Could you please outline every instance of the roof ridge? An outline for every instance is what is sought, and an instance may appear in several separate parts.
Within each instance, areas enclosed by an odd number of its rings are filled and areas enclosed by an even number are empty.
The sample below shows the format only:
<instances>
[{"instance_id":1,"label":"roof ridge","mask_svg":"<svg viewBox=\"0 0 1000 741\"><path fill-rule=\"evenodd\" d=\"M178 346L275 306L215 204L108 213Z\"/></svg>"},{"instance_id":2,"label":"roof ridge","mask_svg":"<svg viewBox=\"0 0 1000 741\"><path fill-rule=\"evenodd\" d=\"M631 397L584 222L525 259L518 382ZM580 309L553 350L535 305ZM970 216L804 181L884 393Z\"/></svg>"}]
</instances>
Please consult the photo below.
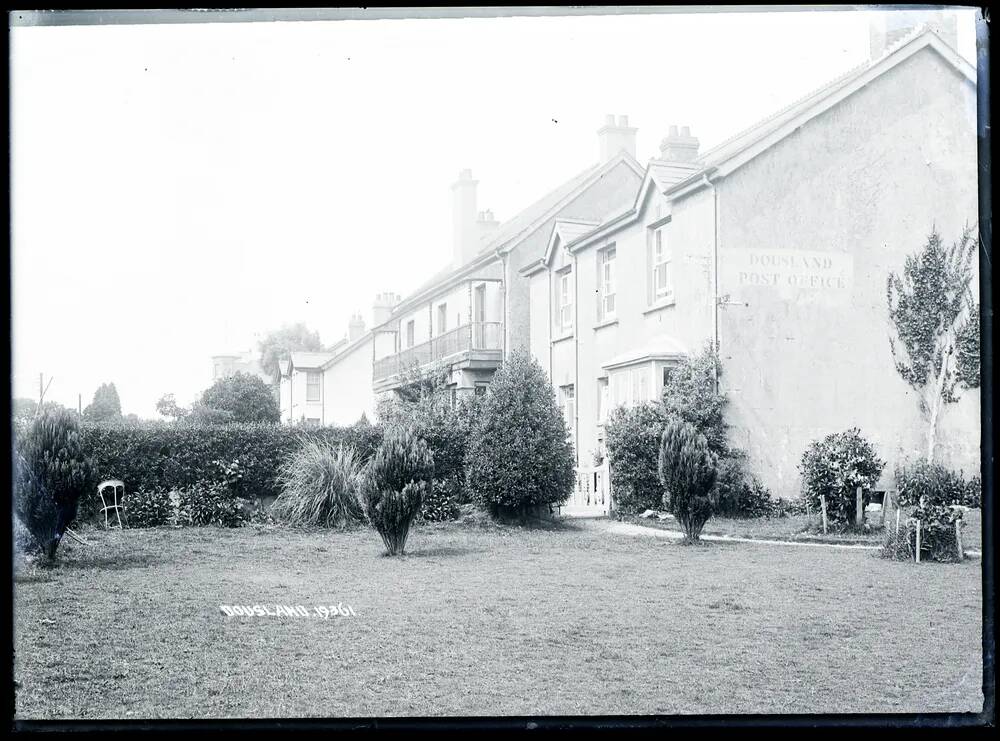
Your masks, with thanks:
<instances>
[{"instance_id":1,"label":"roof ridge","mask_svg":"<svg viewBox=\"0 0 1000 741\"><path fill-rule=\"evenodd\" d=\"M699 156L698 161L703 163L707 161L711 155L756 129L779 118L807 101L830 91L840 84L845 84L848 80L873 67L886 58L925 33L932 33L935 37L940 38L930 25L926 22L917 26L908 34L886 48L878 58L869 58L809 92L785 106L724 140Z\"/></svg>"}]
</instances>

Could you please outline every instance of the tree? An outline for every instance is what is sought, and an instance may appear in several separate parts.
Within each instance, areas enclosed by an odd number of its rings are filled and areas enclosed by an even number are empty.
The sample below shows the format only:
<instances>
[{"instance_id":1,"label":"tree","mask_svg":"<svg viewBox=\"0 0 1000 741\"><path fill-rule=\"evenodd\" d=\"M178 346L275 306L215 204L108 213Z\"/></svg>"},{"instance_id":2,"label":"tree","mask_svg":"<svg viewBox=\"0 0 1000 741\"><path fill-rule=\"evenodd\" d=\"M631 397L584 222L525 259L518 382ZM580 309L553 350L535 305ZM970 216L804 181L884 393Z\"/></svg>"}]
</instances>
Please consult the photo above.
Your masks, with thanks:
<instances>
[{"instance_id":1,"label":"tree","mask_svg":"<svg viewBox=\"0 0 1000 741\"><path fill-rule=\"evenodd\" d=\"M113 383L100 385L95 392L92 403L83 410L83 415L86 420L96 422L120 419L122 415L120 399Z\"/></svg>"},{"instance_id":2,"label":"tree","mask_svg":"<svg viewBox=\"0 0 1000 741\"><path fill-rule=\"evenodd\" d=\"M213 385L202 394L201 406L220 412L232 414L232 421L243 422L277 423L280 419L280 411L271 391L261 378L250 374L239 372L229 376L217 379Z\"/></svg>"},{"instance_id":3,"label":"tree","mask_svg":"<svg viewBox=\"0 0 1000 741\"><path fill-rule=\"evenodd\" d=\"M682 420L692 425L705 437L710 449L718 456L728 455L727 431L729 427L725 421L725 409L728 403L728 397L718 390L716 382L718 370L721 366L716 349L709 342L698 355L684 358L672 369L664 385L661 398L666 416Z\"/></svg>"},{"instance_id":4,"label":"tree","mask_svg":"<svg viewBox=\"0 0 1000 741\"><path fill-rule=\"evenodd\" d=\"M530 507L560 503L568 499L574 484L574 458L565 421L545 372L534 359L522 352L513 352L496 372L484 398L480 400L477 416L473 421L466 457L467 486L471 494L494 514L516 512L524 520Z\"/></svg>"},{"instance_id":5,"label":"tree","mask_svg":"<svg viewBox=\"0 0 1000 741\"><path fill-rule=\"evenodd\" d=\"M323 349L318 332L309 330L304 323L286 324L279 329L268 332L263 339L259 341L258 346L261 353L261 366L273 379L276 384L279 378L279 361L294 351L310 351L317 352Z\"/></svg>"},{"instance_id":6,"label":"tree","mask_svg":"<svg viewBox=\"0 0 1000 741\"><path fill-rule=\"evenodd\" d=\"M156 405L157 412L163 416L171 418L175 421L180 421L190 414L191 410L185 408L178 405L173 393L163 395L157 402Z\"/></svg>"},{"instance_id":7,"label":"tree","mask_svg":"<svg viewBox=\"0 0 1000 741\"><path fill-rule=\"evenodd\" d=\"M933 462L940 416L945 405L956 402L962 389L979 387L978 358L979 354L978 307L971 290L973 273L972 258L980 243L968 225L958 241L947 247L934 227L924 246L916 253L906 258L902 275L890 271L886 286L888 312L891 323L889 342L896 369L900 375L918 394L919 406L926 423L926 461Z\"/></svg>"},{"instance_id":8,"label":"tree","mask_svg":"<svg viewBox=\"0 0 1000 741\"><path fill-rule=\"evenodd\" d=\"M715 506L715 481L717 473L717 457L709 448L706 438L691 424L675 419L667 424L661 439L659 459L659 472L665 491L663 499L665 507L674 514L685 530L685 541L690 543L699 540L704 524L712 516Z\"/></svg>"}]
</instances>

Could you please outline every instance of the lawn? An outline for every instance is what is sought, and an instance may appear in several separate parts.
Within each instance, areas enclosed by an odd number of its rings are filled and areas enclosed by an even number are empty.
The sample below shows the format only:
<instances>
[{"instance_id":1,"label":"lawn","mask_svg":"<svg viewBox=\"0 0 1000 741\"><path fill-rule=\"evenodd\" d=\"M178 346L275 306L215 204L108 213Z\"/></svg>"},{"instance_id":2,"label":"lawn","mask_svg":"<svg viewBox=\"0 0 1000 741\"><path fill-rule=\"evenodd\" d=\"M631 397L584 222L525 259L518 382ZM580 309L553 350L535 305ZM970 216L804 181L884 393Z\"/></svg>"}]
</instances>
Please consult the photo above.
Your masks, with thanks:
<instances>
[{"instance_id":1,"label":"lawn","mask_svg":"<svg viewBox=\"0 0 1000 741\"><path fill-rule=\"evenodd\" d=\"M744 519L714 517L707 522L703 531L707 535L714 535L771 540L810 541L825 541L835 543L859 543L880 545L884 537L884 531L877 529L868 534L846 533L836 533L831 529L826 536L822 534L819 516L791 515L783 517ZM966 550L981 551L982 535L981 509L972 509L964 514L965 525L962 530L963 546ZM683 528L674 520L628 516L622 519L636 524L681 532Z\"/></svg>"},{"instance_id":2,"label":"lawn","mask_svg":"<svg viewBox=\"0 0 1000 741\"><path fill-rule=\"evenodd\" d=\"M881 560L869 552L738 543L686 547L673 541L613 535L594 523L550 529L477 529L455 524L423 527L412 533L406 558L383 558L374 533L211 528L88 533L92 545L64 544L60 566L22 570L15 581L17 713L19 718L155 718L878 712L981 711L981 561L918 565ZM350 617L226 617L220 605L338 605L352 606Z\"/></svg>"}]
</instances>

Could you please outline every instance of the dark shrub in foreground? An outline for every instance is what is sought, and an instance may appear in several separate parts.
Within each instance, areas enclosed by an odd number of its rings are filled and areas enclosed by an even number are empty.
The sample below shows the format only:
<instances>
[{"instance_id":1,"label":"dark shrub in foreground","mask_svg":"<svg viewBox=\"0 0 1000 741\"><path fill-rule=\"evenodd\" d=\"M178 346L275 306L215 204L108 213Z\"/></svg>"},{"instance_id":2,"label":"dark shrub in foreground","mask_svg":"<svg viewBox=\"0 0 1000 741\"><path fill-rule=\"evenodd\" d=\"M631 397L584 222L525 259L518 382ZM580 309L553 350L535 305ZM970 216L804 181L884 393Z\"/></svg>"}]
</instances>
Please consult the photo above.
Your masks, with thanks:
<instances>
[{"instance_id":1,"label":"dark shrub in foreground","mask_svg":"<svg viewBox=\"0 0 1000 741\"><path fill-rule=\"evenodd\" d=\"M53 558L66 529L76 517L80 499L95 486L94 463L86 454L80 438L80 429L76 414L62 408L44 410L36 416L17 438L14 459L14 512L33 539L35 548L49 558Z\"/></svg>"},{"instance_id":2,"label":"dark shrub in foreground","mask_svg":"<svg viewBox=\"0 0 1000 741\"><path fill-rule=\"evenodd\" d=\"M387 429L382 442L371 461L361 484L361 499L363 511L370 524L381 536L389 556L402 554L412 522L420 511L423 497L431 489L434 473L433 456L426 443L406 428L392 426Z\"/></svg>"},{"instance_id":3,"label":"dark shrub in foreground","mask_svg":"<svg viewBox=\"0 0 1000 741\"><path fill-rule=\"evenodd\" d=\"M877 456L874 446L862 436L856 427L843 432L831 434L810 444L803 454L799 467L803 480L805 494L816 511L820 509L820 498L825 496L828 519L845 525L853 521L856 508L856 489L860 486L863 491L863 507L869 503L872 490L880 476L885 462Z\"/></svg>"},{"instance_id":4,"label":"dark shrub in foreground","mask_svg":"<svg viewBox=\"0 0 1000 741\"><path fill-rule=\"evenodd\" d=\"M717 474L717 457L710 451L706 440L693 425L679 420L669 422L663 433L660 446L659 465L660 476L665 490L663 501L665 508L673 514L683 527L687 542L698 541L703 526L714 512L716 491L714 486Z\"/></svg>"},{"instance_id":5,"label":"dark shrub in foreground","mask_svg":"<svg viewBox=\"0 0 1000 741\"><path fill-rule=\"evenodd\" d=\"M474 420L466 458L467 485L475 500L494 514L516 513L523 518L531 507L562 503L570 496L574 482L574 458L562 412L557 405L552 387L542 369L534 359L522 352L515 352L507 358L495 375L484 398L479 402L478 417Z\"/></svg>"}]
</instances>

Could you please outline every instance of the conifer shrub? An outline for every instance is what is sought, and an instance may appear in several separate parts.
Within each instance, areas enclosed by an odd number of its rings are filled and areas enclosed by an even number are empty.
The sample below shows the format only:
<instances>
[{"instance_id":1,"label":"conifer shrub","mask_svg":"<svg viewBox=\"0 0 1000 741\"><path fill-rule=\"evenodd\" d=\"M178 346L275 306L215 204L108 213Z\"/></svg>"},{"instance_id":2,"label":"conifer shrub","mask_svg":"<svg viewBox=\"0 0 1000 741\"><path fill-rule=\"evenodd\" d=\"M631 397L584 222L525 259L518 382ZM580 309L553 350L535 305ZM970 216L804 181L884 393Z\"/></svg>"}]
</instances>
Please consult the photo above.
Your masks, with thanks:
<instances>
[{"instance_id":1,"label":"conifer shrub","mask_svg":"<svg viewBox=\"0 0 1000 741\"><path fill-rule=\"evenodd\" d=\"M286 458L278 470L283 489L270 508L270 514L278 520L294 525L311 526L342 527L354 524L364 519L358 494L363 467L361 459L353 448L342 445L335 447L322 441L306 440L298 450Z\"/></svg>"},{"instance_id":2,"label":"conifer shrub","mask_svg":"<svg viewBox=\"0 0 1000 741\"><path fill-rule=\"evenodd\" d=\"M361 483L361 502L364 515L383 540L388 556L403 554L411 524L420 511L423 498L431 488L434 475L434 462L433 455L426 443L411 430L401 425L393 425L386 430L382 442L369 464Z\"/></svg>"},{"instance_id":3,"label":"conifer shrub","mask_svg":"<svg viewBox=\"0 0 1000 741\"><path fill-rule=\"evenodd\" d=\"M531 508L562 503L570 496L574 483L574 458L566 424L546 374L536 360L522 352L513 352L495 374L486 394L480 401L477 417L473 422L466 458L467 487L475 501L496 516L516 515L525 520Z\"/></svg>"},{"instance_id":4,"label":"conifer shrub","mask_svg":"<svg viewBox=\"0 0 1000 741\"><path fill-rule=\"evenodd\" d=\"M52 560L67 528L76 518L80 499L96 485L93 460L85 454L80 437L80 427L76 414L63 408L51 408L40 412L16 439L14 490L14 513L30 534L34 550Z\"/></svg>"},{"instance_id":5,"label":"conifer shrub","mask_svg":"<svg viewBox=\"0 0 1000 741\"><path fill-rule=\"evenodd\" d=\"M712 515L717 501L716 479L718 466L717 457L709 448L706 438L691 424L678 420L672 420L667 425L661 439L659 458L660 478L665 490L663 497L664 507L674 515L684 528L686 543L697 542L704 525Z\"/></svg>"}]
</instances>

